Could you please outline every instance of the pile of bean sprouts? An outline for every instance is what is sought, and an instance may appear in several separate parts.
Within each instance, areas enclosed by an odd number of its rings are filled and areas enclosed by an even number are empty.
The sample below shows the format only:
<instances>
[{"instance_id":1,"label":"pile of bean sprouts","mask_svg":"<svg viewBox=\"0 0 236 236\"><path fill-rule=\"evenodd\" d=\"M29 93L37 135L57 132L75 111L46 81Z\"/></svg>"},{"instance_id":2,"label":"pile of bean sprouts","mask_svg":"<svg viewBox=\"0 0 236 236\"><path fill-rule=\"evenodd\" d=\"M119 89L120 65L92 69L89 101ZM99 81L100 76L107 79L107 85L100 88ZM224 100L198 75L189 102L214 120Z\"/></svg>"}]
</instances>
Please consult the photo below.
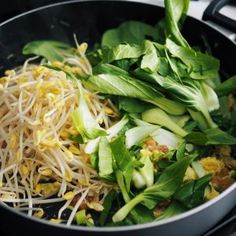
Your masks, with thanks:
<instances>
[{"instance_id":1,"label":"pile of bean sprouts","mask_svg":"<svg viewBox=\"0 0 236 236\"><path fill-rule=\"evenodd\" d=\"M64 211L69 207L71 211L69 216L65 223L69 225L73 222L76 212L83 207L101 211L104 198L113 186L107 184L97 178L97 172L91 167L90 158L84 151L84 144L78 144L70 138L78 135L78 131L74 128L70 114L78 107L78 102L79 85L66 77L64 71L57 71L41 65L31 64L28 59L23 66L6 72L4 77L0 78L0 200L5 204L9 204L19 210L26 211L28 215L44 218L45 213L43 209L43 204L52 204L58 202L63 202L63 206L58 211L53 221L60 222ZM106 128L111 127L113 118L118 115L117 110L109 99L105 99L94 93L84 89L86 99L91 112L99 123ZM92 71L88 63L80 69ZM76 64L76 58L68 60Z\"/></svg>"}]
</instances>

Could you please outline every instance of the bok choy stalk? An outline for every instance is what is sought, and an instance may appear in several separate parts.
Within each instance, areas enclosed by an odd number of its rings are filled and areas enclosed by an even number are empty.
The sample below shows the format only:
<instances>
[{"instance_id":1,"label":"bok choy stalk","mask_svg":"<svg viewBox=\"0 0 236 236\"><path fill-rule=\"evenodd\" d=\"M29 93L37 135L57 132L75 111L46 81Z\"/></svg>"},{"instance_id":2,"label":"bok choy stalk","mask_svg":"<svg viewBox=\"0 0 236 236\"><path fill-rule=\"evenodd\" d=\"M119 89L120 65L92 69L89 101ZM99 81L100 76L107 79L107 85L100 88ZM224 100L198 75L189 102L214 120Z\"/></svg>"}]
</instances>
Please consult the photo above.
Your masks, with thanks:
<instances>
[{"instance_id":1,"label":"bok choy stalk","mask_svg":"<svg viewBox=\"0 0 236 236\"><path fill-rule=\"evenodd\" d=\"M170 130L176 134L182 137L186 136L187 134L187 133L184 129L179 126L162 110L158 108L152 108L154 109L150 109L142 113L142 119L147 122L159 125L169 129Z\"/></svg>"},{"instance_id":2,"label":"bok choy stalk","mask_svg":"<svg viewBox=\"0 0 236 236\"><path fill-rule=\"evenodd\" d=\"M147 124L149 125L142 126L138 126L130 129L125 132L126 140L126 147L129 149L133 146L138 144L152 133L161 127L157 126L154 125L149 124Z\"/></svg>"},{"instance_id":3,"label":"bok choy stalk","mask_svg":"<svg viewBox=\"0 0 236 236\"><path fill-rule=\"evenodd\" d=\"M75 127L78 131L82 137L84 142L86 142L90 139L94 139L100 136L102 136L106 135L106 131L105 130L101 128L92 115L88 107L84 97L82 85L78 82L79 92L79 107L72 113L72 117L73 123Z\"/></svg>"},{"instance_id":4,"label":"bok choy stalk","mask_svg":"<svg viewBox=\"0 0 236 236\"><path fill-rule=\"evenodd\" d=\"M165 145L170 149L177 149L181 143L183 143L184 140L179 136L169 131L162 128L159 128L159 129L155 131L150 135L157 143L161 145Z\"/></svg>"},{"instance_id":5,"label":"bok choy stalk","mask_svg":"<svg viewBox=\"0 0 236 236\"><path fill-rule=\"evenodd\" d=\"M102 137L100 138L99 147L98 155L99 157L98 162L99 176L101 177L105 177L113 173L112 158L112 151L109 143L107 138L106 137Z\"/></svg>"},{"instance_id":6,"label":"bok choy stalk","mask_svg":"<svg viewBox=\"0 0 236 236\"><path fill-rule=\"evenodd\" d=\"M124 115L121 120L112 126L108 129L106 131L107 135L106 138L110 141L122 130L129 121L129 119L127 115ZM98 138L90 140L88 142L85 147L85 153L90 154L94 153L98 150L99 140L100 142L100 137L98 137Z\"/></svg>"},{"instance_id":7,"label":"bok choy stalk","mask_svg":"<svg viewBox=\"0 0 236 236\"><path fill-rule=\"evenodd\" d=\"M156 200L157 202L161 200L162 199L167 199L171 197L181 185L182 184L185 173L191 161L191 158L186 157L178 161L166 168L162 174L160 176L155 184L151 186L146 188L144 191L139 194L126 204L120 209L115 214L112 218L113 222L119 222L123 220L130 212L134 207L140 203L147 201L151 201Z\"/></svg>"},{"instance_id":8,"label":"bok choy stalk","mask_svg":"<svg viewBox=\"0 0 236 236\"><path fill-rule=\"evenodd\" d=\"M157 143L161 145L165 145L170 149L176 149L184 140L179 136L169 131L159 127L159 126L153 125L151 125L155 127L156 126L156 129L152 132L150 132L148 136L152 137ZM137 118L132 115L130 115L130 116L135 124L138 126L136 127L144 127L144 130L146 130L146 127L150 126L151 124L143 120L141 120Z\"/></svg>"},{"instance_id":9,"label":"bok choy stalk","mask_svg":"<svg viewBox=\"0 0 236 236\"><path fill-rule=\"evenodd\" d=\"M134 79L128 75L128 73L119 68L112 65L107 64L103 64L96 67L94 73L98 72L97 75L90 76L87 80L83 82L85 86L91 89L102 93L123 96L131 97L139 99L153 104L160 107L167 112L174 115L181 115L185 113L185 108L180 104L164 97L162 93L153 88L148 84L138 80Z\"/></svg>"},{"instance_id":10,"label":"bok choy stalk","mask_svg":"<svg viewBox=\"0 0 236 236\"><path fill-rule=\"evenodd\" d=\"M209 113L207 103L205 98L201 90L201 84L199 81L187 79L183 79L181 83L174 79L173 79L169 76L164 77L159 75L156 73L147 73L141 70L137 70L136 72L139 76L143 76L147 77L150 81L155 81L162 87L171 93L172 96L178 101L183 104L187 107L202 114L204 118L202 121L205 124L201 125L209 128L213 128L217 126L216 125L213 121Z\"/></svg>"}]
</instances>

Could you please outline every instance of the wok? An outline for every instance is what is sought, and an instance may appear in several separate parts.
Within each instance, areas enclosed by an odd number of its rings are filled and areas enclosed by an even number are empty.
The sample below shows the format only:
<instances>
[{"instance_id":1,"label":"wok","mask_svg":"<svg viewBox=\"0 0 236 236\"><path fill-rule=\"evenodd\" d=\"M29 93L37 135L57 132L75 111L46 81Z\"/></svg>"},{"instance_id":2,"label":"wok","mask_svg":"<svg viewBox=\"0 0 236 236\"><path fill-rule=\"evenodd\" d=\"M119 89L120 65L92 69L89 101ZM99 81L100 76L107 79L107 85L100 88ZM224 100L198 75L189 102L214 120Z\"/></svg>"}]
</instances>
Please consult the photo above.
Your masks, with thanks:
<instances>
[{"instance_id":1,"label":"wok","mask_svg":"<svg viewBox=\"0 0 236 236\"><path fill-rule=\"evenodd\" d=\"M55 4L33 10L10 19L0 25L0 67L1 73L5 69L14 67L21 64L25 59L21 54L21 50L24 45L32 40L47 39L62 41L68 43L73 44L73 33L76 34L79 42L87 41L91 46L98 41L105 30L114 27L127 20L139 20L150 24L154 24L164 16L164 8L139 2L121 1L73 1ZM146 235L150 236L173 235L189 236L200 235L206 231L219 221L233 208L236 203L236 183L216 198L202 205L182 214L166 220L139 225L116 227L111 227L91 228L79 226L74 226L56 225L46 221L28 217L28 216L0 203L1 220L0 221L1 228L6 236L15 234L22 235L64 235L68 236L73 235L100 235L104 236L109 235L129 235L134 234L138 236ZM182 30L184 35L191 45L205 46L203 38L207 39L211 47L213 55L220 59L222 74L228 76L236 74L235 56L236 54L236 44L222 34L201 21L188 17Z\"/></svg>"}]
</instances>

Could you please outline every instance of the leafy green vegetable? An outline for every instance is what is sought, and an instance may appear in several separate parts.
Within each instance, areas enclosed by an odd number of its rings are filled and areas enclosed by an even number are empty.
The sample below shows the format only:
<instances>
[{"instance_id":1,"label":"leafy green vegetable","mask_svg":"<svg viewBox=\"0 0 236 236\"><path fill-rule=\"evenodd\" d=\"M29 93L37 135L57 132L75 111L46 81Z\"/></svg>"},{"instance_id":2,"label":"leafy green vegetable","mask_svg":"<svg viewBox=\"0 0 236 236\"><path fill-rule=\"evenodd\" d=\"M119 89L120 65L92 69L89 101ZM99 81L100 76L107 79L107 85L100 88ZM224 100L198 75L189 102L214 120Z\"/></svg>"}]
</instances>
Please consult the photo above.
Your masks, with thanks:
<instances>
[{"instance_id":1,"label":"leafy green vegetable","mask_svg":"<svg viewBox=\"0 0 236 236\"><path fill-rule=\"evenodd\" d=\"M161 93L152 87L148 84L142 81L136 80L129 76L128 76L126 72L114 66L108 64L104 64L95 70L100 72L100 74L91 76L85 81L84 80L84 85L88 88L95 90L102 93L123 96L131 97L139 99L153 104L158 106L170 114L179 115L183 114L185 112L185 108L181 105L164 97Z\"/></svg>"},{"instance_id":2,"label":"leafy green vegetable","mask_svg":"<svg viewBox=\"0 0 236 236\"><path fill-rule=\"evenodd\" d=\"M189 115L175 116L171 115L173 116L170 115L171 120L173 120L176 124L182 128L184 128L184 127L190 119L190 116ZM185 131L187 131L186 129Z\"/></svg>"},{"instance_id":3,"label":"leafy green vegetable","mask_svg":"<svg viewBox=\"0 0 236 236\"><path fill-rule=\"evenodd\" d=\"M146 110L154 107L155 106L149 103L145 102L144 102L134 98L126 97L119 97L118 100L119 106L118 104L119 110L123 110L130 113L140 113Z\"/></svg>"},{"instance_id":4,"label":"leafy green vegetable","mask_svg":"<svg viewBox=\"0 0 236 236\"><path fill-rule=\"evenodd\" d=\"M178 25L178 20L182 24L186 15L188 9L189 1L190 0L165 0L165 16L166 14L165 21L166 35L169 37L179 45L186 47L189 47L188 43L184 38L180 32Z\"/></svg>"},{"instance_id":5,"label":"leafy green vegetable","mask_svg":"<svg viewBox=\"0 0 236 236\"><path fill-rule=\"evenodd\" d=\"M202 132L193 132L185 136L186 141L190 142L194 144L203 145L221 145L225 144L226 145L235 145L236 143L236 138L229 134L217 128L212 128L214 129L209 129L205 130Z\"/></svg>"},{"instance_id":6,"label":"leafy green vegetable","mask_svg":"<svg viewBox=\"0 0 236 236\"><path fill-rule=\"evenodd\" d=\"M75 127L81 135L84 141L85 142L87 142L89 138L90 139L94 139L100 136L102 136L106 135L106 134L105 130L100 127L93 117L88 107L84 98L82 86L79 83L79 88L80 92L79 97L79 107L72 113L72 117L73 123Z\"/></svg>"},{"instance_id":7,"label":"leafy green vegetable","mask_svg":"<svg viewBox=\"0 0 236 236\"><path fill-rule=\"evenodd\" d=\"M217 86L215 90L218 96L225 96L231 93L234 93L236 90L236 75L234 76L233 76L226 80L222 83Z\"/></svg>"},{"instance_id":8,"label":"leafy green vegetable","mask_svg":"<svg viewBox=\"0 0 236 236\"><path fill-rule=\"evenodd\" d=\"M106 131L107 135L106 136L109 142L112 138L113 138L118 135L118 133L122 131L122 130L129 121L128 116L126 115L124 115L120 121L119 121L108 129ZM85 153L90 154L94 153L98 151L98 148L100 140L101 137L98 137L98 138L90 140L88 142L85 147Z\"/></svg>"},{"instance_id":9,"label":"leafy green vegetable","mask_svg":"<svg viewBox=\"0 0 236 236\"><path fill-rule=\"evenodd\" d=\"M173 164L166 168L159 178L155 184L147 188L142 192L130 201L120 209L116 213L112 218L113 222L117 222L122 221L137 204L151 200L155 200L157 201L161 199L167 199L171 197L181 185L187 168L191 160L190 158L184 158L179 161Z\"/></svg>"},{"instance_id":10,"label":"leafy green vegetable","mask_svg":"<svg viewBox=\"0 0 236 236\"><path fill-rule=\"evenodd\" d=\"M112 158L112 151L109 143L106 137L102 137L100 138L99 147L98 155L99 157L98 164L99 172L99 176L104 177L109 175L113 173Z\"/></svg>"},{"instance_id":11,"label":"leafy green vegetable","mask_svg":"<svg viewBox=\"0 0 236 236\"><path fill-rule=\"evenodd\" d=\"M187 132L182 128L175 123L164 111L158 108L153 108L142 113L142 118L144 121L159 125L163 126L163 127L167 128L176 134L182 137L186 136L187 134Z\"/></svg>"},{"instance_id":12,"label":"leafy green vegetable","mask_svg":"<svg viewBox=\"0 0 236 236\"><path fill-rule=\"evenodd\" d=\"M111 48L104 48L103 51L103 62L105 63L109 63L116 60L135 58L139 58L144 52L142 47L137 45L124 44L120 44L116 46Z\"/></svg>"},{"instance_id":13,"label":"leafy green vegetable","mask_svg":"<svg viewBox=\"0 0 236 236\"><path fill-rule=\"evenodd\" d=\"M200 52L197 52L192 49L187 47L179 46L169 39L167 39L166 42L166 46L169 50L173 56L178 58L182 61L191 69L190 76L194 79L211 79L218 76L219 64L219 60L218 60L211 56Z\"/></svg>"},{"instance_id":14,"label":"leafy green vegetable","mask_svg":"<svg viewBox=\"0 0 236 236\"><path fill-rule=\"evenodd\" d=\"M124 178L125 187L127 192L129 192L130 188L130 184L132 179L133 167L133 161L131 156L129 152L126 148L125 143L125 138L124 136L120 136L113 141L111 142L111 146L112 152L114 159L116 167L116 169L120 171L120 173Z\"/></svg>"},{"instance_id":15,"label":"leafy green vegetable","mask_svg":"<svg viewBox=\"0 0 236 236\"><path fill-rule=\"evenodd\" d=\"M186 207L185 207L181 204L175 201L173 201L161 215L157 218L155 219L157 220L161 220L169 218L184 212L186 211Z\"/></svg>"},{"instance_id":16,"label":"leafy green vegetable","mask_svg":"<svg viewBox=\"0 0 236 236\"><path fill-rule=\"evenodd\" d=\"M143 177L145 181L145 185L148 187L152 186L154 182L154 167L152 162L148 156L143 156L142 158L141 156L140 162L143 163L144 166L139 169L139 171Z\"/></svg>"},{"instance_id":17,"label":"leafy green vegetable","mask_svg":"<svg viewBox=\"0 0 236 236\"><path fill-rule=\"evenodd\" d=\"M186 79L181 81L181 83L175 80L168 76L164 77L161 76L156 73L149 74L143 71L140 70L135 72L139 74L139 76L144 76L148 78L152 81L156 81L159 85L171 93L171 94L176 100L190 108L196 111L198 111L202 113L204 119L201 121L204 122L204 126L207 126L208 128L212 128L216 127L216 125L213 121L209 113L207 104L203 95L201 91L201 85L199 81Z\"/></svg>"},{"instance_id":18,"label":"leafy green vegetable","mask_svg":"<svg viewBox=\"0 0 236 236\"><path fill-rule=\"evenodd\" d=\"M180 160L185 156L186 144L184 141L178 148L176 152L176 159L179 160Z\"/></svg>"},{"instance_id":19,"label":"leafy green vegetable","mask_svg":"<svg viewBox=\"0 0 236 236\"><path fill-rule=\"evenodd\" d=\"M219 109L220 105L219 100L216 93L215 92L210 86L203 82L201 84L201 91L205 100L209 112Z\"/></svg>"},{"instance_id":20,"label":"leafy green vegetable","mask_svg":"<svg viewBox=\"0 0 236 236\"><path fill-rule=\"evenodd\" d=\"M146 70L144 71L152 72L158 69L159 63L160 65L160 60L157 54L157 50L153 43L151 41L147 40L145 40L144 43L145 54L142 59L141 62L141 66L140 64L141 69Z\"/></svg>"},{"instance_id":21,"label":"leafy green vegetable","mask_svg":"<svg viewBox=\"0 0 236 236\"><path fill-rule=\"evenodd\" d=\"M115 190L111 190L113 191L110 191L107 195L104 200L103 205L104 208L99 217L99 224L102 226L104 226L108 217L113 204L113 202L117 197L117 192Z\"/></svg>"},{"instance_id":22,"label":"leafy green vegetable","mask_svg":"<svg viewBox=\"0 0 236 236\"><path fill-rule=\"evenodd\" d=\"M204 199L204 195L205 189L209 183L209 182L212 178L212 174L209 174L193 181L189 182L185 184L175 193L174 198L174 199L179 201L180 202L188 208L192 208L197 206L202 203L203 203Z\"/></svg>"},{"instance_id":23,"label":"leafy green vegetable","mask_svg":"<svg viewBox=\"0 0 236 236\"><path fill-rule=\"evenodd\" d=\"M143 42L143 41L146 37L150 37L154 40L158 38L157 30L156 28L147 24L141 22L135 21L128 21L123 23L117 28L108 30L103 34L102 39L102 46L112 47L116 46L121 43L135 44L139 44Z\"/></svg>"},{"instance_id":24,"label":"leafy green vegetable","mask_svg":"<svg viewBox=\"0 0 236 236\"><path fill-rule=\"evenodd\" d=\"M82 210L78 211L75 215L75 219L77 224L79 225L83 225L90 226L88 227L94 226L94 222L93 222L92 218L90 218L86 215L86 211L85 210Z\"/></svg>"},{"instance_id":25,"label":"leafy green vegetable","mask_svg":"<svg viewBox=\"0 0 236 236\"><path fill-rule=\"evenodd\" d=\"M63 61L65 56L68 55L70 55L75 53L71 46L61 42L45 40L40 40L38 41L33 41L25 45L23 49L23 54L25 55L29 55L31 54L41 56L45 58L49 61Z\"/></svg>"}]
</instances>

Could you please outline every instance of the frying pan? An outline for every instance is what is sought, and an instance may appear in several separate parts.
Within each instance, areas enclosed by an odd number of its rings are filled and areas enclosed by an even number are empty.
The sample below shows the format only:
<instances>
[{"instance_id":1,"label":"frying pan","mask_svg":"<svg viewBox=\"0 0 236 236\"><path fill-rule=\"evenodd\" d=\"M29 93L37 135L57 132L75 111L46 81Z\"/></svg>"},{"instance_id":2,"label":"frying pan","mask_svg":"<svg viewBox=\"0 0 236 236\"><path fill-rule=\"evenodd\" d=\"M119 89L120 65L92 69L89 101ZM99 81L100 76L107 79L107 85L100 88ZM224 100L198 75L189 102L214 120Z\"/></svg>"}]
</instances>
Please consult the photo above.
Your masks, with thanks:
<instances>
[{"instance_id":1,"label":"frying pan","mask_svg":"<svg viewBox=\"0 0 236 236\"><path fill-rule=\"evenodd\" d=\"M22 47L29 41L43 39L59 40L73 45L73 33L76 34L79 42L85 41L92 45L100 40L102 33L107 29L114 27L127 20L139 20L150 24L154 24L159 20L164 17L164 8L153 5L138 2L122 1L73 1L50 5L33 10L15 17L5 22L0 25L0 67L1 73L5 69L14 67L21 64L25 59L21 54ZM1 215L0 224L0 228L4 233L1 235L12 235L17 233L17 235L64 235L68 236L75 235L81 236L100 235L104 236L113 235L122 235L124 236L133 234L137 236L172 235L191 236L200 235L206 231L223 218L236 204L236 182L216 198L202 205L182 214L166 220L139 225L116 227L109 227L91 228L79 226L74 226L56 225L46 221L28 217L28 216L0 203L0 211ZM220 59L222 74L229 76L236 74L235 56L236 54L236 44L222 34L201 21L188 17L184 25L182 32L191 45L205 46L203 38L207 40L211 47L213 55Z\"/></svg>"}]
</instances>

